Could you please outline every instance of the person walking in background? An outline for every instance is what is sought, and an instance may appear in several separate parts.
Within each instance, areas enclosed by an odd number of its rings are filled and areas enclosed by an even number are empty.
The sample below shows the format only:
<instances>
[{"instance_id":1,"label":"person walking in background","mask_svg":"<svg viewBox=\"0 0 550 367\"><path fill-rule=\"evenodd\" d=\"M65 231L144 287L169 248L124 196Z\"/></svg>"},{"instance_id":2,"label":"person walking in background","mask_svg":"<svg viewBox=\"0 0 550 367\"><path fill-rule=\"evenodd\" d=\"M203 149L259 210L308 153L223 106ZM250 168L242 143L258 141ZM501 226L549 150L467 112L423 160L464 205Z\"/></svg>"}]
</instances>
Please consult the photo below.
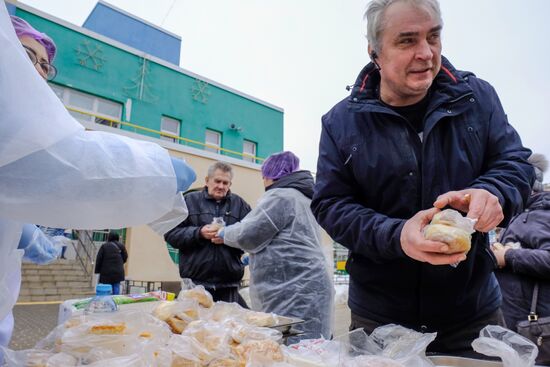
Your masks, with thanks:
<instances>
[{"instance_id":1,"label":"person walking in background","mask_svg":"<svg viewBox=\"0 0 550 367\"><path fill-rule=\"evenodd\" d=\"M531 152L523 146L519 135L509 123L494 87L470 72L458 70L441 54L443 23L438 0L372 0L366 10L369 63L360 72L349 95L323 116L315 190L311 206L317 220L333 239L351 251L346 267L350 275L349 304L351 311L351 329L362 328L369 333L378 326L393 322L422 332L437 332L437 338L428 347L428 352L481 357L472 350L471 343L486 324L503 324L500 290L494 274L495 262L486 233L500 224L504 226L523 206L529 195L534 172L527 160ZM422 231L432 217L447 205L476 220L471 249L468 253L449 253L449 246L442 242L426 240Z\"/></svg>"},{"instance_id":2,"label":"person walking in background","mask_svg":"<svg viewBox=\"0 0 550 367\"><path fill-rule=\"evenodd\" d=\"M233 171L232 166L224 162L217 162L208 167L204 190L194 191L186 194L185 199L189 213L188 218L173 229L165 234L165 240L173 247L179 250L179 269L181 278L188 278L198 285L202 285L212 294L214 301L237 302L243 306L248 307L237 291L244 273L244 266L241 260L243 251L224 245L221 239L215 238L220 226L233 224L243 219L250 210L250 206L238 195L230 191L233 178Z\"/></svg>"},{"instance_id":3,"label":"person walking in background","mask_svg":"<svg viewBox=\"0 0 550 367\"><path fill-rule=\"evenodd\" d=\"M320 229L310 209L311 198L313 194L313 177L309 171L299 170L299 158L291 152L286 151L269 156L262 165L262 174L265 192L254 209L239 223L227 226L219 231L218 237L228 246L248 251L250 260L250 296L253 309L303 319L305 323L292 327L303 335L290 338L289 343L297 342L302 339L309 339L322 337L329 339L331 335L334 290L330 276L330 271L321 246Z\"/></svg>"},{"instance_id":4,"label":"person walking in background","mask_svg":"<svg viewBox=\"0 0 550 367\"><path fill-rule=\"evenodd\" d=\"M536 180L533 186L533 192L526 205L524 211L517 215L501 233L499 242L493 244L492 250L496 257L500 269L496 273L503 297L502 309L508 329L515 330L519 321L527 320L530 310L534 286L538 283L539 287L538 294L537 313L540 318L550 316L550 192L543 190L543 175L548 167L548 160L541 154L533 154L528 160L534 166L536 174ZM519 247L513 243L519 243Z\"/></svg>"},{"instance_id":5,"label":"person walking in background","mask_svg":"<svg viewBox=\"0 0 550 367\"><path fill-rule=\"evenodd\" d=\"M113 294L116 295L120 294L120 284L125 278L124 263L128 260L128 255L124 245L119 242L119 234L115 232L109 232L107 240L100 248L96 258L95 273L99 275L99 283L112 285Z\"/></svg>"}]
</instances>

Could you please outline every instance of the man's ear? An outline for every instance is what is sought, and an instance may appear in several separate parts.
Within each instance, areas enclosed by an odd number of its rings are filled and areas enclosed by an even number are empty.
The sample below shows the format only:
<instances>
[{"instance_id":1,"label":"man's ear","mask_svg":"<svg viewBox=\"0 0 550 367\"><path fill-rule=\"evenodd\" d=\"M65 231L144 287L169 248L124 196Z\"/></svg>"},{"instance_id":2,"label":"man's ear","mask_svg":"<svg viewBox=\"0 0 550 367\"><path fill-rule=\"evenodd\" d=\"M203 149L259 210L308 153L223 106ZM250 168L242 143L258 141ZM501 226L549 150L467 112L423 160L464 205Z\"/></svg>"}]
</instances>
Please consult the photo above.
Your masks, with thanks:
<instances>
[{"instance_id":1,"label":"man's ear","mask_svg":"<svg viewBox=\"0 0 550 367\"><path fill-rule=\"evenodd\" d=\"M205 178L205 184L208 184L209 177L207 175Z\"/></svg>"}]
</instances>

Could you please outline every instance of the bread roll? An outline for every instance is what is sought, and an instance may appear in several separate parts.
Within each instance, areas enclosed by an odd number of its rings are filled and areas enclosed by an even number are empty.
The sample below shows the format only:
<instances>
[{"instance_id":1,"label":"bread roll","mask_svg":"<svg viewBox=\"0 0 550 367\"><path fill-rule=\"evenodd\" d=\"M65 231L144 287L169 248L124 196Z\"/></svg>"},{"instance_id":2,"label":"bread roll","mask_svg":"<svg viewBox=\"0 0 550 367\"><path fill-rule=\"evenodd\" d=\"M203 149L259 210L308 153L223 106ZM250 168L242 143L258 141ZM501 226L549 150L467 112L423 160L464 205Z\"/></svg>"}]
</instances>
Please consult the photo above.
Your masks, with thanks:
<instances>
[{"instance_id":1,"label":"bread roll","mask_svg":"<svg viewBox=\"0 0 550 367\"><path fill-rule=\"evenodd\" d=\"M443 253L450 254L468 252L471 247L471 235L474 231L473 226L475 222L468 218L463 217L458 211L450 209L446 209L434 215L430 224L425 227L423 232L426 239L446 243L449 247L448 251Z\"/></svg>"},{"instance_id":2,"label":"bread roll","mask_svg":"<svg viewBox=\"0 0 550 367\"><path fill-rule=\"evenodd\" d=\"M464 230L447 225L441 224L430 224L424 228L424 234L425 238L434 241L445 242L449 247L448 251L443 253L451 254L465 252L469 251L471 247L471 236Z\"/></svg>"}]
</instances>

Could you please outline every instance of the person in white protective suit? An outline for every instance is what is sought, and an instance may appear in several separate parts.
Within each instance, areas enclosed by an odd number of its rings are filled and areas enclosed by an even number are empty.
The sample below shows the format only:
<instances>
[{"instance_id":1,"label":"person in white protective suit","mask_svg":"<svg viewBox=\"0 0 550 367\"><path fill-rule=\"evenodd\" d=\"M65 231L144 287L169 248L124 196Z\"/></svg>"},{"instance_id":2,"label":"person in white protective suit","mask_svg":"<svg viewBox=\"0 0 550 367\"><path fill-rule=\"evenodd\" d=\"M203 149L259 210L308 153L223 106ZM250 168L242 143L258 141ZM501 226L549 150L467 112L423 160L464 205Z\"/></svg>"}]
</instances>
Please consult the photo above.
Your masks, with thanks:
<instances>
[{"instance_id":1,"label":"person in white protective suit","mask_svg":"<svg viewBox=\"0 0 550 367\"><path fill-rule=\"evenodd\" d=\"M322 251L319 227L310 209L310 204L313 193L313 177L309 171L298 170L299 160L292 152L282 152L269 156L262 166L262 174L266 191L256 206L241 222L226 227L217 233L226 245L248 251L250 258L250 295L253 309L302 319L306 322L293 328L303 334L297 337L289 338L289 344L303 339L331 337L334 291L327 261Z\"/></svg>"},{"instance_id":2,"label":"person in white protective suit","mask_svg":"<svg viewBox=\"0 0 550 367\"><path fill-rule=\"evenodd\" d=\"M0 55L0 188L0 321L0 346L8 344L14 322L5 321L18 297L23 247L34 245L26 250L36 259L52 255L38 231L22 223L35 223L46 226L82 229L127 227L147 223L161 235L186 219L187 211L182 194L196 178L193 170L182 160L170 158L167 151L156 144L135 140L114 134L87 131L73 119L53 92L43 80L50 75L46 66L51 60L46 47L38 52L36 61L22 46L14 31L5 4L0 4L0 43L3 49ZM40 56L41 51L49 55L46 61ZM39 41L32 46L45 46ZM40 37L27 34L36 41Z\"/></svg>"}]
</instances>

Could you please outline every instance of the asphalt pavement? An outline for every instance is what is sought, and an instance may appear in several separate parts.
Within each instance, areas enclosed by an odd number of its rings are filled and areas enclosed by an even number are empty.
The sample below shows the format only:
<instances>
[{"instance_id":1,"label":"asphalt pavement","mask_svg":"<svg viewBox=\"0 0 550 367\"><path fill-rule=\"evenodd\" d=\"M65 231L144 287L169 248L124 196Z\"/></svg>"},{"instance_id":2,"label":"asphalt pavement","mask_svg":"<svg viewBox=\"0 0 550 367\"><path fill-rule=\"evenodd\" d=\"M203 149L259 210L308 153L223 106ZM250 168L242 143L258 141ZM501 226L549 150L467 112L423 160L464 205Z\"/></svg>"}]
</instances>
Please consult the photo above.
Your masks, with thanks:
<instances>
[{"instance_id":1,"label":"asphalt pavement","mask_svg":"<svg viewBox=\"0 0 550 367\"><path fill-rule=\"evenodd\" d=\"M47 336L57 325L58 312L60 303L36 303L32 304L17 304L13 310L15 321L15 326L9 348L15 350L29 349L34 347L37 342Z\"/></svg>"}]
</instances>

